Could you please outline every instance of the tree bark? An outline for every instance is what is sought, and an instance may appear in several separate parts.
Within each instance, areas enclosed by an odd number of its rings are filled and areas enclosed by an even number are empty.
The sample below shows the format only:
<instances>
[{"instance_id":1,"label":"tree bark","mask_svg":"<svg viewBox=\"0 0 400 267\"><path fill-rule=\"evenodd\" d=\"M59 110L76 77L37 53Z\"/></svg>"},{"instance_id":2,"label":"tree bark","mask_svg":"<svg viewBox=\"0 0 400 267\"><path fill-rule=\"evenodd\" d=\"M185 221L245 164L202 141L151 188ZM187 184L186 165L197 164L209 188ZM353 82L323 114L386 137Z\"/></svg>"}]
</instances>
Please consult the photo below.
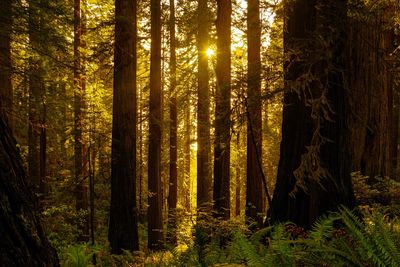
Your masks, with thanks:
<instances>
[{"instance_id":1,"label":"tree bark","mask_svg":"<svg viewBox=\"0 0 400 267\"><path fill-rule=\"evenodd\" d=\"M0 261L3 266L36 266L59 266L58 259L55 251L51 246L46 237L39 220L35 198L29 188L22 164L22 160L15 141L6 122L4 113L0 112L0 194L2 198L0 202ZM1 99L0 101L0 111L3 107Z\"/></svg>"},{"instance_id":2,"label":"tree bark","mask_svg":"<svg viewBox=\"0 0 400 267\"><path fill-rule=\"evenodd\" d=\"M108 237L110 242L112 254L121 254L123 249L132 251L139 250L138 229L138 215L136 201L136 124L137 120L136 101L136 93L137 35L137 22L136 18L137 6L137 2L133 0L117 0L115 3L115 43L114 66L114 88L113 111L112 148L110 219Z\"/></svg>"},{"instance_id":3,"label":"tree bark","mask_svg":"<svg viewBox=\"0 0 400 267\"><path fill-rule=\"evenodd\" d=\"M216 22L217 36L217 62L216 66L217 86L215 99L216 103L215 110L215 133L214 156L214 209L216 216L225 219L230 219L230 129L231 123L230 119L231 109L231 50L231 21L232 5L231 0L217 0L217 18Z\"/></svg>"},{"instance_id":4,"label":"tree bark","mask_svg":"<svg viewBox=\"0 0 400 267\"><path fill-rule=\"evenodd\" d=\"M209 43L209 34L210 20L207 0L198 0L198 33L197 38L198 60L198 90L197 94L198 98L197 109L197 208L201 211L209 212L211 210L212 198L212 187L211 166L210 157L211 153L210 132L210 100L209 81L208 58L206 53Z\"/></svg>"},{"instance_id":5,"label":"tree bark","mask_svg":"<svg viewBox=\"0 0 400 267\"><path fill-rule=\"evenodd\" d=\"M11 79L12 71L11 50L11 46L12 4L12 0L3 0L0 4L0 27L1 31L0 36L0 86L1 84L0 93L0 98L3 102L3 108L2 112L7 115L7 119L10 126L12 126L12 122L13 97L13 91Z\"/></svg>"},{"instance_id":6,"label":"tree bark","mask_svg":"<svg viewBox=\"0 0 400 267\"><path fill-rule=\"evenodd\" d=\"M390 175L390 145L392 121L390 116L391 108L389 101L391 101L390 96L391 91L390 84L390 70L386 61L393 45L388 30L384 29L387 25L384 17L387 12L383 12L381 15L372 13L366 19L362 15L351 18L351 23L348 28L348 47L347 52L349 75L350 75L349 86L350 112L348 116L348 124L350 127L350 133L349 146L351 149L352 161L351 171L359 171L364 175L370 176L372 179L376 176L383 176ZM361 10L355 10L355 12L363 13L366 6L361 5Z\"/></svg>"},{"instance_id":7,"label":"tree bark","mask_svg":"<svg viewBox=\"0 0 400 267\"><path fill-rule=\"evenodd\" d=\"M248 120L247 127L247 171L246 194L246 216L248 223L256 222L260 228L263 224L263 213L265 209L262 179L262 166L259 165L262 164L262 115L261 111L262 106L261 99L261 61L260 57L261 39L261 28L259 0L249 0L247 10L247 30L248 52L247 103Z\"/></svg>"},{"instance_id":8,"label":"tree bark","mask_svg":"<svg viewBox=\"0 0 400 267\"><path fill-rule=\"evenodd\" d=\"M148 216L148 246L150 250L159 250L163 248L163 223L162 208L163 208L161 172L161 162L162 110L161 87L161 9L160 0L151 0L151 51L150 74L150 83L149 138L148 178L149 201Z\"/></svg>"},{"instance_id":9,"label":"tree bark","mask_svg":"<svg viewBox=\"0 0 400 267\"><path fill-rule=\"evenodd\" d=\"M345 81L343 75L345 68L344 60L346 39L347 1L339 0L318 1L314 0L298 0L290 3L286 8L287 16L284 38L284 49L288 60L285 64L285 83L281 151L276 186L269 214L271 223L290 221L308 229L319 216L329 211L336 211L341 204L351 208L354 204L349 165L350 160L345 141L348 136L346 126L346 106Z\"/></svg>"},{"instance_id":10,"label":"tree bark","mask_svg":"<svg viewBox=\"0 0 400 267\"><path fill-rule=\"evenodd\" d=\"M169 167L169 183L168 206L168 221L169 225L168 234L169 234L168 241L175 246L177 243L176 229L177 225L176 219L177 197L177 109L176 86L176 58L175 21L175 5L174 0L170 0L170 19L169 23L170 41L170 106L170 137L169 158L170 162Z\"/></svg>"}]
</instances>

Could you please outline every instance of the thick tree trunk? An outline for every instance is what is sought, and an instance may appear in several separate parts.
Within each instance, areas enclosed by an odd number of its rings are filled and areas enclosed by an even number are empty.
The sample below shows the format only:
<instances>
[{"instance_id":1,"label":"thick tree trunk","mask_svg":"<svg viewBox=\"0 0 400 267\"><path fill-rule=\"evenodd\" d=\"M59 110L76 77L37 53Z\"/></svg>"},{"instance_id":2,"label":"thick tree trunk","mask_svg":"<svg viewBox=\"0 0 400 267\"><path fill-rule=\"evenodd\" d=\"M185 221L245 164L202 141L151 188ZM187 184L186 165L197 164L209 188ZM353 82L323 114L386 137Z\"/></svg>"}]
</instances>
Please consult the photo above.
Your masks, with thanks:
<instances>
[{"instance_id":1,"label":"thick tree trunk","mask_svg":"<svg viewBox=\"0 0 400 267\"><path fill-rule=\"evenodd\" d=\"M136 72L137 54L136 50L137 40L137 23L136 18L137 2L133 0L117 0L115 3L115 15L116 19L115 30L114 78L113 120L112 139L111 194L110 217L108 237L110 242L112 254L121 254L123 249L132 251L139 250L138 233L138 215L136 201L136 116Z\"/></svg>"},{"instance_id":2,"label":"thick tree trunk","mask_svg":"<svg viewBox=\"0 0 400 267\"><path fill-rule=\"evenodd\" d=\"M6 123L4 113L0 113L0 193L1 197L0 206L0 262L2 266L14 266L19 267L32 266L44 266L48 267L59 266L58 259L55 251L50 245L40 224L35 199L28 187L29 182L26 179L22 164L22 161L14 139L9 128ZM0 99L0 110L4 107Z\"/></svg>"},{"instance_id":3,"label":"thick tree trunk","mask_svg":"<svg viewBox=\"0 0 400 267\"><path fill-rule=\"evenodd\" d=\"M170 0L170 19L169 23L170 39L170 109L170 131L169 158L170 162L169 167L169 178L168 211L168 221L169 225L168 234L169 234L168 241L172 244L177 245L176 228L177 188L177 109L176 86L176 58L175 21L175 5L174 0Z\"/></svg>"},{"instance_id":4,"label":"thick tree trunk","mask_svg":"<svg viewBox=\"0 0 400 267\"><path fill-rule=\"evenodd\" d=\"M7 115L7 120L12 127L13 116L12 112L13 106L13 92L11 78L12 71L11 52L11 42L12 8L12 0L3 0L0 4L0 66L0 98L3 102L3 110L0 111Z\"/></svg>"},{"instance_id":5,"label":"thick tree trunk","mask_svg":"<svg viewBox=\"0 0 400 267\"><path fill-rule=\"evenodd\" d=\"M284 38L285 53L288 60L285 65L285 79L286 89L284 99L281 151L277 180L271 207L269 213L271 222L281 222L290 221L304 227L310 227L319 216L329 211L337 210L340 205L352 207L354 203L349 167L350 159L346 150L347 131L346 126L346 108L345 81L342 73L345 68L344 58L345 54L347 10L345 0L330 0L326 1L306 0L293 1L286 7L287 13L286 30Z\"/></svg>"},{"instance_id":6,"label":"thick tree trunk","mask_svg":"<svg viewBox=\"0 0 400 267\"><path fill-rule=\"evenodd\" d=\"M248 52L247 103L248 120L247 127L247 171L246 194L246 216L249 223L256 222L260 228L263 224L263 212L265 211L262 178L262 115L261 111L262 106L261 99L261 61L260 57L261 39L261 32L260 13L259 0L248 0L247 27Z\"/></svg>"},{"instance_id":7,"label":"thick tree trunk","mask_svg":"<svg viewBox=\"0 0 400 267\"><path fill-rule=\"evenodd\" d=\"M148 177L149 205L148 212L148 247L152 250L158 250L163 248L163 221L162 210L163 206L161 176L161 161L162 111L161 88L161 9L160 0L151 0L151 46L150 87L149 140Z\"/></svg>"},{"instance_id":8,"label":"thick tree trunk","mask_svg":"<svg viewBox=\"0 0 400 267\"><path fill-rule=\"evenodd\" d=\"M211 166L210 157L211 153L210 132L210 100L209 81L208 58L206 53L209 43L209 29L210 21L207 0L198 0L198 34L197 38L198 58L198 90L197 94L198 98L197 109L197 187L197 208L201 211L209 212L211 210L212 196L212 187Z\"/></svg>"},{"instance_id":9,"label":"thick tree trunk","mask_svg":"<svg viewBox=\"0 0 400 267\"><path fill-rule=\"evenodd\" d=\"M372 177L390 175L390 145L392 121L390 116L391 108L389 101L391 101L390 96L391 91L390 84L390 70L386 61L391 50L392 45L392 41L387 38L390 34L384 28L385 24L383 15L369 14L367 19L359 16L351 18L351 23L348 28L348 47L347 52L349 75L350 75L349 84L350 113L348 115L348 123L350 130L349 146L351 150L352 160L352 171L359 171L363 174ZM366 8L361 5L361 9Z\"/></svg>"},{"instance_id":10,"label":"thick tree trunk","mask_svg":"<svg viewBox=\"0 0 400 267\"><path fill-rule=\"evenodd\" d=\"M217 89L215 99L216 103L215 110L215 133L214 156L214 209L216 216L225 219L230 219L230 129L231 123L230 119L231 109L230 105L231 101L231 21L232 5L231 0L217 0L217 18L216 22L217 38L217 63L216 67L217 85Z\"/></svg>"}]
</instances>

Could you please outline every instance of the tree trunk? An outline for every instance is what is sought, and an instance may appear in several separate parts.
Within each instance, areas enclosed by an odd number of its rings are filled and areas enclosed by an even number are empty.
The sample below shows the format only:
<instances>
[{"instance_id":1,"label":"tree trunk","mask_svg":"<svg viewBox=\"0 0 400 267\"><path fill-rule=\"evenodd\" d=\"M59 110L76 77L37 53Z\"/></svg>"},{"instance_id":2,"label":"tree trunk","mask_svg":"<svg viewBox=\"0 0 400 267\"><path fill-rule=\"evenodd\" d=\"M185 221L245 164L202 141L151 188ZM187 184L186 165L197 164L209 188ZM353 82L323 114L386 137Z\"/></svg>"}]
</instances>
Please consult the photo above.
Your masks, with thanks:
<instances>
[{"instance_id":1,"label":"tree trunk","mask_svg":"<svg viewBox=\"0 0 400 267\"><path fill-rule=\"evenodd\" d=\"M3 266L36 266L59 266L58 259L55 251L50 245L45 235L39 220L35 199L28 187L29 182L26 180L21 158L16 143L6 122L4 113L0 113L0 194L2 197L0 203L0 261ZM0 99L0 110L4 107Z\"/></svg>"},{"instance_id":2,"label":"tree trunk","mask_svg":"<svg viewBox=\"0 0 400 267\"><path fill-rule=\"evenodd\" d=\"M352 207L354 203L350 174L349 158L345 141L347 137L346 120L346 108L345 81L342 73L345 68L344 55L346 40L347 2L343 0L318 1L314 0L298 0L286 7L287 12L286 31L284 35L284 43L285 53L289 61L285 65L285 83L281 151L276 186L269 215L271 223L290 221L307 228L311 226L319 216L329 211L337 210L340 205Z\"/></svg>"},{"instance_id":3,"label":"tree trunk","mask_svg":"<svg viewBox=\"0 0 400 267\"><path fill-rule=\"evenodd\" d=\"M216 67L217 85L215 100L215 133L214 156L214 209L216 216L225 219L230 219L230 128L231 124L230 120L231 108L230 106L231 100L231 21L232 5L231 0L217 0L217 18L216 22L217 38L217 63Z\"/></svg>"},{"instance_id":4,"label":"tree trunk","mask_svg":"<svg viewBox=\"0 0 400 267\"><path fill-rule=\"evenodd\" d=\"M169 158L170 162L169 177L168 211L168 217L169 227L168 231L169 237L168 239L171 244L175 245L177 244L176 229L176 219L177 197L177 110L176 87L176 58L175 21L175 5L174 0L170 0L170 19L169 23L170 39L170 137Z\"/></svg>"},{"instance_id":5,"label":"tree trunk","mask_svg":"<svg viewBox=\"0 0 400 267\"><path fill-rule=\"evenodd\" d=\"M385 176L390 174L390 154L389 147L391 135L389 130L392 125L389 102L390 94L390 71L386 61L391 50L392 42L387 38L389 34L385 28L384 15L369 14L367 19L360 16L351 18L351 23L348 28L348 47L347 52L349 75L350 73L349 86L350 112L348 115L348 124L350 127L350 132L349 147L351 148L352 162L352 171L359 171L364 175L370 176L372 179L376 176ZM355 10L361 13L365 10ZM361 5L361 9L367 8Z\"/></svg>"},{"instance_id":6,"label":"tree trunk","mask_svg":"<svg viewBox=\"0 0 400 267\"><path fill-rule=\"evenodd\" d=\"M210 96L209 85L208 58L206 53L209 43L209 27L210 21L207 0L198 0L198 34L197 38L198 56L198 85L197 122L197 208L201 211L209 212L211 210L212 196L212 186L211 167L210 156L211 152L210 133Z\"/></svg>"},{"instance_id":7,"label":"tree trunk","mask_svg":"<svg viewBox=\"0 0 400 267\"><path fill-rule=\"evenodd\" d=\"M255 222L261 227L263 226L264 199L262 179L262 115L261 111L262 106L261 99L261 61L260 57L261 39L261 30L260 15L259 0L248 0L247 27L248 52L247 103L248 120L247 129L247 171L246 194L246 215L248 223Z\"/></svg>"},{"instance_id":8,"label":"tree trunk","mask_svg":"<svg viewBox=\"0 0 400 267\"><path fill-rule=\"evenodd\" d=\"M45 126L43 123L45 119L45 86L43 80L43 64L41 59L35 59L37 51L40 51L41 27L43 20L37 6L33 2L29 2L29 38L32 54L29 63L29 89L28 134L28 169L29 177L35 189L34 190L41 198L44 192L40 190L44 188L44 180L43 174L45 174L45 149L45 136L46 132L44 128Z\"/></svg>"},{"instance_id":9,"label":"tree trunk","mask_svg":"<svg viewBox=\"0 0 400 267\"><path fill-rule=\"evenodd\" d=\"M88 152L88 164L89 186L89 219L90 241L92 246L96 245L95 244L95 191L96 169L96 159L97 155L96 138L96 114L92 105L92 116L90 124L90 134L89 138L90 142ZM96 265L96 255L93 255L92 260L93 264Z\"/></svg>"},{"instance_id":10,"label":"tree trunk","mask_svg":"<svg viewBox=\"0 0 400 267\"><path fill-rule=\"evenodd\" d=\"M12 0L3 0L0 4L0 27L1 31L0 34L0 98L3 102L3 108L2 112L7 115L7 119L10 126L12 126L12 122L13 97L13 91L11 79L12 72L11 49L11 42L12 8Z\"/></svg>"},{"instance_id":11,"label":"tree trunk","mask_svg":"<svg viewBox=\"0 0 400 267\"><path fill-rule=\"evenodd\" d=\"M144 105L143 94L143 89L139 87L139 121L140 119L139 126L139 186L138 190L139 198L139 222L144 223L146 220L146 208L144 196L146 195L145 189L144 172L144 151L143 151L146 144L145 144L143 139L143 135L145 135L143 127L144 121L144 113L143 109Z\"/></svg>"},{"instance_id":12,"label":"tree trunk","mask_svg":"<svg viewBox=\"0 0 400 267\"><path fill-rule=\"evenodd\" d=\"M186 103L184 113L184 124L185 130L183 146L184 146L183 150L184 164L183 187L183 196L184 202L183 200L184 206L186 211L190 213L191 211L191 194L190 196L191 190L191 153L190 149L191 139L191 132L190 109L190 92L187 92L185 99Z\"/></svg>"},{"instance_id":13,"label":"tree trunk","mask_svg":"<svg viewBox=\"0 0 400 267\"><path fill-rule=\"evenodd\" d=\"M163 248L163 220L162 212L163 204L161 180L161 159L162 113L161 90L161 9L160 0L151 0L151 46L150 85L149 136L148 181L149 198L148 219L148 247L152 250L159 250Z\"/></svg>"},{"instance_id":14,"label":"tree trunk","mask_svg":"<svg viewBox=\"0 0 400 267\"><path fill-rule=\"evenodd\" d=\"M114 66L114 87L113 110L112 149L111 184L111 194L110 217L108 237L110 242L112 254L121 254L123 249L132 251L139 250L138 233L138 217L136 201L136 116L136 75L137 53L136 49L137 43L137 22L136 18L137 2L133 0L117 0L115 3L115 43Z\"/></svg>"},{"instance_id":15,"label":"tree trunk","mask_svg":"<svg viewBox=\"0 0 400 267\"><path fill-rule=\"evenodd\" d=\"M83 77L82 58L81 50L82 48L82 33L83 23L82 21L81 0L74 0L74 153L75 175L75 185L76 209L78 216L77 226L78 230L78 241L88 242L89 238L88 227L88 222L86 214L88 210L87 195L87 189L85 184L86 178L86 174L84 162L84 148L85 146L82 132L84 116L83 108L84 108L85 81Z\"/></svg>"}]
</instances>

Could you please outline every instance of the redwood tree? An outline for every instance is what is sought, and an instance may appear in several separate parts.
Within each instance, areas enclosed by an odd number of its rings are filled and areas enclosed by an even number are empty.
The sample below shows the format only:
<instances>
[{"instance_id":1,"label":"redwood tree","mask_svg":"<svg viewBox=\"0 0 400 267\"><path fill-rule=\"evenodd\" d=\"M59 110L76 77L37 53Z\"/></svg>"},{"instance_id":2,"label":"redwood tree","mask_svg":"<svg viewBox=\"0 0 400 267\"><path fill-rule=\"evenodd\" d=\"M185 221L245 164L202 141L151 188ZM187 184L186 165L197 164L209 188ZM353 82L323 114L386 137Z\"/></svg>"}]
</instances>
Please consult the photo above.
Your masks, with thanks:
<instances>
[{"instance_id":1,"label":"redwood tree","mask_svg":"<svg viewBox=\"0 0 400 267\"><path fill-rule=\"evenodd\" d=\"M149 193L148 200L149 205L148 210L148 247L152 250L160 250L163 246L163 222L162 211L163 203L161 181L161 147L162 115L161 72L161 9L160 0L151 0L151 51L150 76L149 133L148 178L148 189Z\"/></svg>"},{"instance_id":2,"label":"redwood tree","mask_svg":"<svg viewBox=\"0 0 400 267\"><path fill-rule=\"evenodd\" d=\"M212 199L212 186L211 167L210 156L211 152L210 133L210 98L209 85L208 58L206 53L209 43L209 13L207 0L198 0L198 8L197 12L198 20L198 33L197 37L198 59L198 90L197 94L198 98L197 107L197 177L197 206L200 210L205 205L211 205Z\"/></svg>"},{"instance_id":3,"label":"redwood tree","mask_svg":"<svg viewBox=\"0 0 400 267\"><path fill-rule=\"evenodd\" d=\"M55 249L50 244L40 223L35 198L29 188L29 182L26 178L22 161L16 142L6 121L4 112L1 111L4 107L3 101L0 99L0 193L1 197L0 204L0 261L2 266L14 266L18 267L33 266L59 266L57 255Z\"/></svg>"},{"instance_id":4,"label":"redwood tree","mask_svg":"<svg viewBox=\"0 0 400 267\"><path fill-rule=\"evenodd\" d=\"M82 57L81 53L82 47L82 23L81 0L74 0L74 153L75 175L75 184L76 206L77 212L81 214L87 212L88 210L87 188L85 184L86 178L84 159L84 145L82 132L84 115L84 98L85 80L82 74ZM83 215L77 223L78 229L78 241L88 241L89 233L87 216Z\"/></svg>"},{"instance_id":5,"label":"redwood tree","mask_svg":"<svg viewBox=\"0 0 400 267\"><path fill-rule=\"evenodd\" d=\"M261 61L260 57L261 39L260 6L259 0L249 0L247 10L247 30L248 52L247 103L248 122L247 125L247 171L246 194L246 214L247 218L257 222L260 227L263 224L264 200L262 178L262 116L261 110L262 106L261 99Z\"/></svg>"},{"instance_id":6,"label":"redwood tree","mask_svg":"<svg viewBox=\"0 0 400 267\"><path fill-rule=\"evenodd\" d=\"M137 60L136 55L137 33L136 10L137 12L137 1L133 0L116 0L115 5L115 37L114 72L113 122L112 137L111 189L111 197L109 231L108 236L110 243L112 253L118 254L122 253L122 249L133 251L139 249L138 234L138 215L136 201L136 100L136 68Z\"/></svg>"},{"instance_id":7,"label":"redwood tree","mask_svg":"<svg viewBox=\"0 0 400 267\"><path fill-rule=\"evenodd\" d=\"M215 133L214 156L214 210L217 216L228 220L230 216L230 130L231 122L230 120L231 110L231 23L232 4L230 0L217 0L217 18L216 22L217 38L217 60L216 67L217 87L215 99Z\"/></svg>"},{"instance_id":8,"label":"redwood tree","mask_svg":"<svg viewBox=\"0 0 400 267\"><path fill-rule=\"evenodd\" d=\"M350 176L350 160L345 142L348 135L346 127L346 103L345 76L343 72L345 68L346 23L347 19L347 0L329 0L325 1L307 0L289 1L286 7L287 14L284 38L284 50L287 61L285 65L285 83L281 151L275 190L269 215L272 222L279 222L290 221L304 227L310 227L318 217L328 211L337 210L339 205L345 205L351 207L353 203L353 195Z\"/></svg>"},{"instance_id":9,"label":"redwood tree","mask_svg":"<svg viewBox=\"0 0 400 267\"><path fill-rule=\"evenodd\" d=\"M390 65L388 59L390 54L394 49L392 31L388 21L393 17L393 6L383 5L377 10L373 9L367 16L363 16L366 9L372 9L362 1L352 10L354 15L350 19L351 23L348 27L348 47L347 52L349 76L349 98L351 111L348 115L348 122L350 129L349 145L352 157L352 171L359 171L364 175L373 177L390 175L391 159L394 151L390 151L391 133L390 129L394 124L391 117L392 107L392 85ZM394 147L398 147L396 139Z\"/></svg>"},{"instance_id":10,"label":"redwood tree","mask_svg":"<svg viewBox=\"0 0 400 267\"><path fill-rule=\"evenodd\" d=\"M12 120L13 92L11 80L12 67L11 60L11 29L10 25L12 25L12 0L3 0L0 4L0 30L1 28L0 37L0 86L1 84L0 93L0 98L3 99L3 111L7 116L9 122L13 121Z\"/></svg>"},{"instance_id":11,"label":"redwood tree","mask_svg":"<svg viewBox=\"0 0 400 267\"><path fill-rule=\"evenodd\" d=\"M43 80L44 73L43 62L42 58L38 58L37 55L42 49L42 45L41 41L43 32L42 26L44 22L44 18L40 9L36 1L29 1L29 26L28 30L29 34L29 43L31 48L29 62L29 92L28 129L28 176L35 188L35 192L41 195L44 193L44 185L46 162L46 130L45 125L46 113L45 84Z\"/></svg>"},{"instance_id":12,"label":"redwood tree","mask_svg":"<svg viewBox=\"0 0 400 267\"><path fill-rule=\"evenodd\" d=\"M177 109L176 86L176 60L175 19L175 5L174 0L170 0L170 19L169 23L170 41L170 137L169 158L170 162L169 167L169 183L168 206L168 217L169 227L168 231L169 237L169 242L173 244L177 244L176 231L176 219L177 197Z\"/></svg>"}]
</instances>

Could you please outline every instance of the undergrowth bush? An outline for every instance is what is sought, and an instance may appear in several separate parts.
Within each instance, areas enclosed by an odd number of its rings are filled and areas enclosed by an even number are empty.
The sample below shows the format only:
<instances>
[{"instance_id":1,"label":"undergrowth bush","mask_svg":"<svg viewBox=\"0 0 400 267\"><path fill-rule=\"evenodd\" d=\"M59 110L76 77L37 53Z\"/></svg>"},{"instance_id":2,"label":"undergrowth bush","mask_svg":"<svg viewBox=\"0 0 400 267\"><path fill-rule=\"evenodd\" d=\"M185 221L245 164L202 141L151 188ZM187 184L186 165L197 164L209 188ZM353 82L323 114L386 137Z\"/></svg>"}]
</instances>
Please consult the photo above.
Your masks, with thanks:
<instances>
[{"instance_id":1,"label":"undergrowth bush","mask_svg":"<svg viewBox=\"0 0 400 267\"><path fill-rule=\"evenodd\" d=\"M306 231L290 223L280 224L263 229L251 235L236 226L229 229L224 228L223 233L224 239L229 241L221 246L220 238L216 232L211 233L209 241L202 255L203 259L199 258L199 254L195 246L176 256L174 261L170 262L170 266L210 266L220 264L236 264L250 266L355 266L399 266L400 260L400 251L399 247L400 235L399 231L400 225L396 219L391 219L378 211L362 213L362 219L346 208L342 208L339 212L330 214L316 222L310 231Z\"/></svg>"}]
</instances>

